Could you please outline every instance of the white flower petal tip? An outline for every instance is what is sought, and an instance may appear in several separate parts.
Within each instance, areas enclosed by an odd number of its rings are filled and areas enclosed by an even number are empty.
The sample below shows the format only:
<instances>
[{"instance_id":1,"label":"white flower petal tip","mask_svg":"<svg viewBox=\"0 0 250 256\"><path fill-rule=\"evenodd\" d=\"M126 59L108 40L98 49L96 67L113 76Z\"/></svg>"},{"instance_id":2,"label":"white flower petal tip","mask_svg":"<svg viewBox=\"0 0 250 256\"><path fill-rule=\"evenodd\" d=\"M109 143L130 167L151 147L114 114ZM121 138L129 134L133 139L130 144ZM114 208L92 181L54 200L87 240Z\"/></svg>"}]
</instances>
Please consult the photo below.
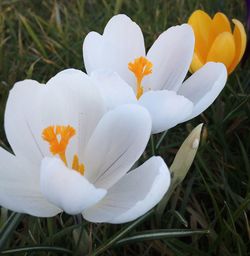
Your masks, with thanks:
<instances>
[{"instance_id":1,"label":"white flower petal tip","mask_svg":"<svg viewBox=\"0 0 250 256\"><path fill-rule=\"evenodd\" d=\"M173 91L162 90L160 91L150 91L143 94L139 100L139 104L145 107L149 112L151 116L152 120L152 133L158 133L169 129L175 126L180 123L188 117L190 116L193 110L193 103L185 97L178 95Z\"/></svg>"},{"instance_id":2,"label":"white flower petal tip","mask_svg":"<svg viewBox=\"0 0 250 256\"><path fill-rule=\"evenodd\" d=\"M59 87L60 86L66 84L70 84L77 85L81 83L83 87L85 83L83 83L84 80L88 82L89 78L87 75L87 74L80 70L72 68L70 68L61 71L51 78L46 84L46 85L51 86L51 85L54 86L54 85Z\"/></svg>"},{"instance_id":3,"label":"white flower petal tip","mask_svg":"<svg viewBox=\"0 0 250 256\"><path fill-rule=\"evenodd\" d=\"M180 34L180 37L181 35L184 39L185 36L189 38L191 44L194 45L195 41L195 38L194 33L192 28L189 24L185 23L184 24L178 25L173 26L169 28L169 29L162 33L168 32L166 31L171 31L171 30L176 33Z\"/></svg>"},{"instance_id":4,"label":"white flower petal tip","mask_svg":"<svg viewBox=\"0 0 250 256\"><path fill-rule=\"evenodd\" d=\"M149 50L147 54L147 58L153 63L153 71L151 75L146 78L147 83L145 84L147 89L159 90L164 89L177 91L181 85L188 71L190 64L192 60L194 49L194 34L191 27L186 24L171 27L161 34L156 40L152 46Z\"/></svg>"},{"instance_id":5,"label":"white flower petal tip","mask_svg":"<svg viewBox=\"0 0 250 256\"><path fill-rule=\"evenodd\" d=\"M91 78L95 84L98 88L102 96L106 106L107 110L109 110L119 105L133 103L137 103L137 100L132 88L122 79L120 77L116 72L105 70L97 70L91 73Z\"/></svg>"},{"instance_id":6,"label":"white flower petal tip","mask_svg":"<svg viewBox=\"0 0 250 256\"><path fill-rule=\"evenodd\" d=\"M73 68L67 68L69 69L65 69L59 72L53 77L50 79L54 79L52 78L63 75L79 75L77 74L87 76L83 71Z\"/></svg>"},{"instance_id":7,"label":"white flower petal tip","mask_svg":"<svg viewBox=\"0 0 250 256\"><path fill-rule=\"evenodd\" d=\"M106 197L96 205L84 211L83 214L84 218L90 221L95 222L122 223L131 221L141 216L154 207L162 198L167 191L170 185L170 171L161 157L152 157L142 165L125 175L121 180L108 190Z\"/></svg>"},{"instance_id":8,"label":"white flower petal tip","mask_svg":"<svg viewBox=\"0 0 250 256\"><path fill-rule=\"evenodd\" d=\"M226 83L227 79L227 71L225 65L221 63L208 62L183 83L182 87L179 89L178 94L182 95L192 101L194 105L193 113L185 121L189 120L195 117L207 109L214 101L218 96L224 87Z\"/></svg>"},{"instance_id":9,"label":"white flower petal tip","mask_svg":"<svg viewBox=\"0 0 250 256\"><path fill-rule=\"evenodd\" d=\"M110 29L113 33L113 29L116 28L120 29L124 27L126 27L132 24L133 25L135 25L139 27L136 23L132 21L132 19L125 14L116 14L118 15L114 15L108 22L104 30L104 34L105 32L107 33Z\"/></svg>"},{"instance_id":10,"label":"white flower petal tip","mask_svg":"<svg viewBox=\"0 0 250 256\"><path fill-rule=\"evenodd\" d=\"M187 33L190 33L190 36L192 33L193 42L195 42L195 38L194 33L192 26L188 25L190 24L185 23L181 25L178 26L186 30Z\"/></svg>"},{"instance_id":11,"label":"white flower petal tip","mask_svg":"<svg viewBox=\"0 0 250 256\"><path fill-rule=\"evenodd\" d=\"M40 185L41 191L45 198L52 203L62 209L69 214L79 214L85 209L95 204L99 201L105 196L107 192L106 190L97 188L92 184L83 176L79 173L71 169L67 168L61 160L57 158L43 158L41 166Z\"/></svg>"},{"instance_id":12,"label":"white flower petal tip","mask_svg":"<svg viewBox=\"0 0 250 256\"><path fill-rule=\"evenodd\" d=\"M85 38L83 44L83 56L85 68L88 74L95 70L104 68L109 69L115 71L127 82L132 85L134 82L134 78L131 72L128 68L128 63L132 61L137 57L141 56L145 56L145 52L144 39L140 27L128 17L125 15L118 15L111 18L107 24L102 35L95 32L90 32Z\"/></svg>"}]
</instances>

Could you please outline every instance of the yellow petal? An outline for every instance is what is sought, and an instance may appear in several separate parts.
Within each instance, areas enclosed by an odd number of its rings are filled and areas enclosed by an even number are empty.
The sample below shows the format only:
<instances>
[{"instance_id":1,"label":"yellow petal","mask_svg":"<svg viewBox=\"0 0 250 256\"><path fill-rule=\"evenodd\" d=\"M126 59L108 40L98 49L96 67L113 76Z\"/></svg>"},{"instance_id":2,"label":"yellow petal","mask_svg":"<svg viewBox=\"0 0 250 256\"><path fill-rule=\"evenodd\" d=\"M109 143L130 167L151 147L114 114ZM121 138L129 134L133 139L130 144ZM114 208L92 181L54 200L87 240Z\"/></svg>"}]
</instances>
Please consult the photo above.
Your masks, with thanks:
<instances>
[{"instance_id":1,"label":"yellow petal","mask_svg":"<svg viewBox=\"0 0 250 256\"><path fill-rule=\"evenodd\" d=\"M235 57L233 61L233 62L229 68L228 72L231 73L236 67L240 61L245 51L246 47L247 38L245 30L243 25L239 20L235 19L232 20L235 25L234 31L233 34L235 45Z\"/></svg>"},{"instance_id":2,"label":"yellow petal","mask_svg":"<svg viewBox=\"0 0 250 256\"><path fill-rule=\"evenodd\" d=\"M195 49L196 53L202 61L205 61L209 48L209 33L211 28L212 20L208 14L201 10L196 10L198 11L193 12L188 21L188 24L191 25L194 31L195 37Z\"/></svg>"},{"instance_id":3,"label":"yellow petal","mask_svg":"<svg viewBox=\"0 0 250 256\"><path fill-rule=\"evenodd\" d=\"M224 32L217 36L212 45L208 54L207 61L221 62L224 63L227 68L230 66L235 56L235 47L234 38L232 34L228 32Z\"/></svg>"},{"instance_id":4,"label":"yellow petal","mask_svg":"<svg viewBox=\"0 0 250 256\"><path fill-rule=\"evenodd\" d=\"M202 62L196 53L197 52L194 52L193 59L192 58L192 63L191 63L189 71L192 73L196 72L196 71L202 67L205 63Z\"/></svg>"},{"instance_id":5,"label":"yellow petal","mask_svg":"<svg viewBox=\"0 0 250 256\"><path fill-rule=\"evenodd\" d=\"M214 40L220 33L224 32L228 32L232 33L230 23L227 17L223 13L219 12L214 15L212 22L210 34L210 46Z\"/></svg>"}]
</instances>

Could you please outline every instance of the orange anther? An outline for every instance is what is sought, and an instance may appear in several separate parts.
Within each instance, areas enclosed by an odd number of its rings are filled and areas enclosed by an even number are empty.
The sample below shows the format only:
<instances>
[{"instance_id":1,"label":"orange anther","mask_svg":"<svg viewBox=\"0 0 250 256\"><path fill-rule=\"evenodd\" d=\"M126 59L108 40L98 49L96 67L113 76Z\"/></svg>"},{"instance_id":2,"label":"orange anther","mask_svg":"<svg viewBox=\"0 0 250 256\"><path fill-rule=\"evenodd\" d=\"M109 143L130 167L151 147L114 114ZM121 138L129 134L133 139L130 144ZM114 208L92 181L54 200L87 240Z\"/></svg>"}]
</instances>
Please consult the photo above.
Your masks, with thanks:
<instances>
[{"instance_id":1,"label":"orange anther","mask_svg":"<svg viewBox=\"0 0 250 256\"><path fill-rule=\"evenodd\" d=\"M42 133L42 138L50 144L50 150L53 155L54 155L58 154L67 166L67 163L65 155L66 149L70 139L76 134L75 129L72 127L68 125L69 126L60 126L56 125L58 126L50 126L44 129Z\"/></svg>"},{"instance_id":2,"label":"orange anther","mask_svg":"<svg viewBox=\"0 0 250 256\"><path fill-rule=\"evenodd\" d=\"M137 84L137 96L136 94L137 99L139 99L143 93L142 81L144 77L144 76L148 75L152 73L152 69L153 65L147 58L141 56L141 57L135 59L134 62L132 62L128 63L128 66L129 70L133 72L136 78Z\"/></svg>"}]
</instances>

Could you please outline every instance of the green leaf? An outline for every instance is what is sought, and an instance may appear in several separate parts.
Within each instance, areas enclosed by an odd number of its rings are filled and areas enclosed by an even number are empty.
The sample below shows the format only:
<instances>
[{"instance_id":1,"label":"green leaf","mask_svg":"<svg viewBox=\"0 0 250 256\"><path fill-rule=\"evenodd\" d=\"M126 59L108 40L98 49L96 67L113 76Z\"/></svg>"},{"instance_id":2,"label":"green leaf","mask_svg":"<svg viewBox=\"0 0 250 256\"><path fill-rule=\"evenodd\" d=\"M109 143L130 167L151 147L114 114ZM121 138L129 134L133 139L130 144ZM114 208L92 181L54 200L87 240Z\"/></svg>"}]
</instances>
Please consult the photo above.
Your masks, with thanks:
<instances>
[{"instance_id":1,"label":"green leaf","mask_svg":"<svg viewBox=\"0 0 250 256\"><path fill-rule=\"evenodd\" d=\"M89 241L89 237L87 232L84 226L78 226L80 227L74 229L72 232L73 239L75 243L74 254L75 255L86 255L89 250L89 245L90 247Z\"/></svg>"},{"instance_id":2,"label":"green leaf","mask_svg":"<svg viewBox=\"0 0 250 256\"><path fill-rule=\"evenodd\" d=\"M13 232L16 228L24 216L24 214L19 213L15 213L13 212L10 216L7 221L3 226L0 231L0 252L5 246L7 241L12 234Z\"/></svg>"},{"instance_id":3,"label":"green leaf","mask_svg":"<svg viewBox=\"0 0 250 256\"><path fill-rule=\"evenodd\" d=\"M116 244L118 246L125 245L131 243L140 242L148 240L164 239L168 238L172 238L188 236L199 235L209 234L209 230L197 230L177 229L163 229L161 230L155 230L149 231L139 232L132 236L119 240Z\"/></svg>"},{"instance_id":4,"label":"green leaf","mask_svg":"<svg viewBox=\"0 0 250 256\"><path fill-rule=\"evenodd\" d=\"M153 210L152 210L147 213L130 224L126 226L126 227L116 234L101 246L98 248L97 248L95 252L93 252L92 256L100 255L101 254L114 245L115 243L129 232L133 230L133 228L134 228L142 222L149 216L152 214Z\"/></svg>"},{"instance_id":5,"label":"green leaf","mask_svg":"<svg viewBox=\"0 0 250 256\"><path fill-rule=\"evenodd\" d=\"M51 246L33 246L29 247L24 247L12 249L5 250L1 252L2 255L7 254L16 255L13 253L17 253L34 252L43 252L41 251L54 252L65 253L71 255L73 255L72 251L61 247Z\"/></svg>"},{"instance_id":6,"label":"green leaf","mask_svg":"<svg viewBox=\"0 0 250 256\"><path fill-rule=\"evenodd\" d=\"M39 39L38 37L30 25L28 21L25 17L20 14L19 13L19 17L22 23L30 36L33 40L37 47L39 49L43 56L47 58L47 55L42 43Z\"/></svg>"}]
</instances>

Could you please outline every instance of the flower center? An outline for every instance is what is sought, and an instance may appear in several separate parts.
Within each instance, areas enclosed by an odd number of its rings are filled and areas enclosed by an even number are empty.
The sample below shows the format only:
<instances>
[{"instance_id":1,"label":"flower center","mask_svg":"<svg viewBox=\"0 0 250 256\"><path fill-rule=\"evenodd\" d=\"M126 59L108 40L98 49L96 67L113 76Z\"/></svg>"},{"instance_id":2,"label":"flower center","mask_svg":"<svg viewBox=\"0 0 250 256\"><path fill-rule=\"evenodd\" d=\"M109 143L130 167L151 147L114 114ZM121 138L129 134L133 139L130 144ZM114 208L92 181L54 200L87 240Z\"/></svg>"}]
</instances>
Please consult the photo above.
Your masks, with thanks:
<instances>
[{"instance_id":1,"label":"flower center","mask_svg":"<svg viewBox=\"0 0 250 256\"><path fill-rule=\"evenodd\" d=\"M139 99L143 93L144 90L142 84L143 77L150 74L152 74L152 70L153 64L146 58L142 56L140 57L135 59L134 62L129 62L128 65L129 70L133 72L136 78L137 86L137 92L136 96L138 100Z\"/></svg>"},{"instance_id":2,"label":"flower center","mask_svg":"<svg viewBox=\"0 0 250 256\"><path fill-rule=\"evenodd\" d=\"M50 126L44 129L43 130L42 134L42 138L49 143L50 147L50 152L54 155L58 155L65 164L67 166L68 166L66 156L66 149L70 140L76 133L75 129L71 126L70 125L66 126L61 126L57 125L55 126ZM79 163L78 155L74 155L72 166L72 168L81 174L84 175L84 167L83 163Z\"/></svg>"}]
</instances>

